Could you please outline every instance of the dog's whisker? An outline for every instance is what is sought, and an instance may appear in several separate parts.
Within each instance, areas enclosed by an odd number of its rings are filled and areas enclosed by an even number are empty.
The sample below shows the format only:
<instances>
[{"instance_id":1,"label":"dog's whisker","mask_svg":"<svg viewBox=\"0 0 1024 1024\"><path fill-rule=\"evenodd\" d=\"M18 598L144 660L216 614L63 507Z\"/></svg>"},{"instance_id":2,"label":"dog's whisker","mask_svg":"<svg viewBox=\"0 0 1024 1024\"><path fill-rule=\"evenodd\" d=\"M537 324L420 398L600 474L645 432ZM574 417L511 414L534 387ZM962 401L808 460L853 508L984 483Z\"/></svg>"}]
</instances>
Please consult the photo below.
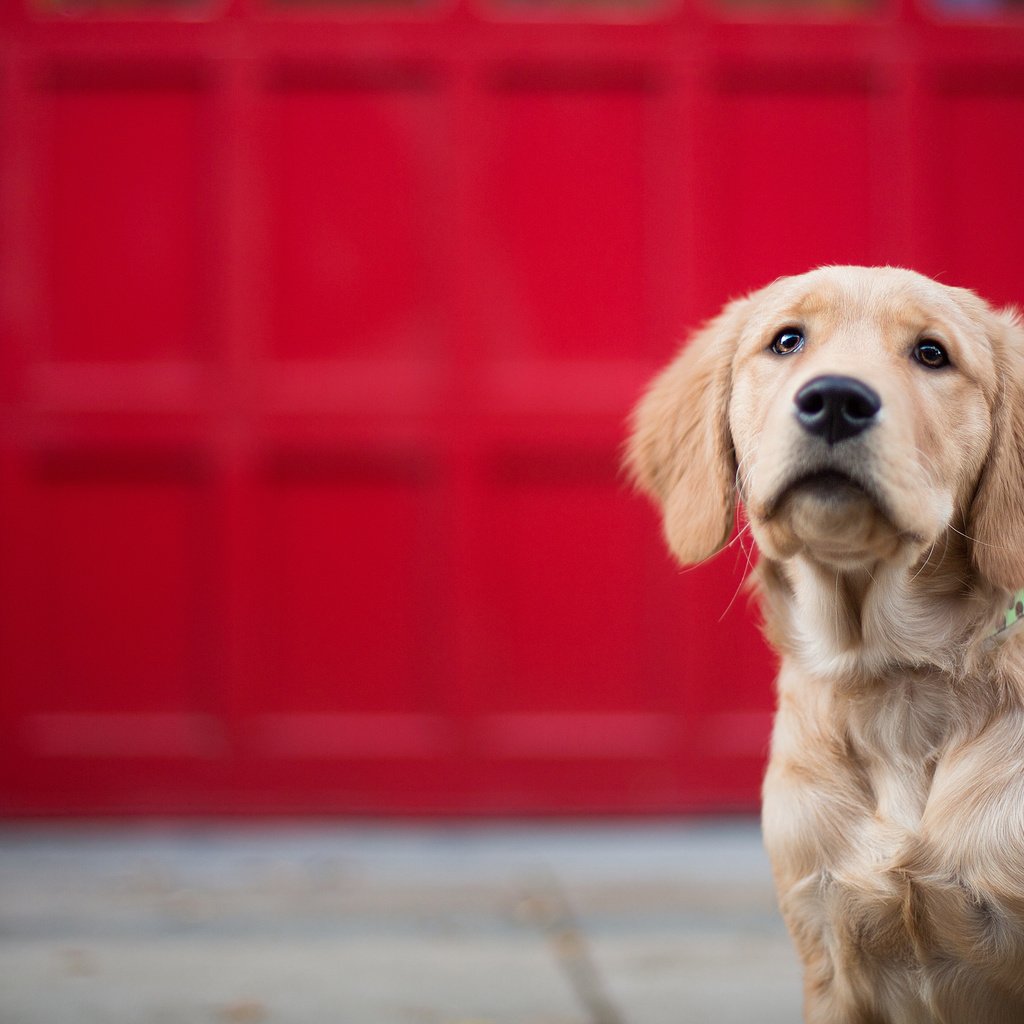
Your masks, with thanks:
<instances>
[{"instance_id":1,"label":"dog's whisker","mask_svg":"<svg viewBox=\"0 0 1024 1024\"><path fill-rule=\"evenodd\" d=\"M961 530L950 524L948 528L973 544L995 550L1009 550L1010 546L1005 544L1001 544L983 541Z\"/></svg>"},{"instance_id":2,"label":"dog's whisker","mask_svg":"<svg viewBox=\"0 0 1024 1024\"><path fill-rule=\"evenodd\" d=\"M746 550L740 547L746 556L747 570L744 574L734 590L732 597L719 617L718 622L722 623L731 610L744 586L749 572L752 571L753 567L750 557Z\"/></svg>"},{"instance_id":3,"label":"dog's whisker","mask_svg":"<svg viewBox=\"0 0 1024 1024\"><path fill-rule=\"evenodd\" d=\"M937 538L929 547L928 551L925 557L921 562L917 570L908 582L913 583L918 579L928 566L932 555L934 553L937 542ZM945 547L948 548L948 533L942 534L946 539ZM942 557L945 557L945 548Z\"/></svg>"},{"instance_id":4,"label":"dog's whisker","mask_svg":"<svg viewBox=\"0 0 1024 1024\"><path fill-rule=\"evenodd\" d=\"M841 603L839 597L840 579L841 573L838 568L836 572L833 605L833 614L835 635L839 636L842 625L841 620L841 611L840 613Z\"/></svg>"},{"instance_id":5,"label":"dog's whisker","mask_svg":"<svg viewBox=\"0 0 1024 1024\"><path fill-rule=\"evenodd\" d=\"M756 456L758 446L755 446L740 459L738 459L735 476L735 485L737 492L741 497L746 495L749 481L749 471L746 467L753 462Z\"/></svg>"}]
</instances>

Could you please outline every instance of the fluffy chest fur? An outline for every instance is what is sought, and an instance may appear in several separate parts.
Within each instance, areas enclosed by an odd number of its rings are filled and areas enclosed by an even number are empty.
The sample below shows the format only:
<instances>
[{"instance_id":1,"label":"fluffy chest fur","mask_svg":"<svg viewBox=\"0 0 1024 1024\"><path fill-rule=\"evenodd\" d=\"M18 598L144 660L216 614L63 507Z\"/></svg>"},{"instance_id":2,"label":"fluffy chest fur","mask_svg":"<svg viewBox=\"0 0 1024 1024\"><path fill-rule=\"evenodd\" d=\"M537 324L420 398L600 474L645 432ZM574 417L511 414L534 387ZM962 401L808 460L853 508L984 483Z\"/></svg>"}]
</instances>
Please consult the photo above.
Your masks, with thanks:
<instances>
[{"instance_id":1,"label":"fluffy chest fur","mask_svg":"<svg viewBox=\"0 0 1024 1024\"><path fill-rule=\"evenodd\" d=\"M821 613L844 621L845 657L836 634L825 658L820 635L809 645L790 620L805 611L789 586L767 599L771 629L787 631L771 759L764 789L764 835L774 866L780 906L805 962L810 1021L998 1022L1024 1020L1024 729L1016 680L1024 677L1017 641L999 649L932 631L933 664L884 663L883 645L856 644L849 635L851 621L869 625L871 588L860 589L860 600L835 588ZM904 594L911 606L897 621L912 621L913 586ZM762 587L780 586L769 566ZM978 648L975 658L956 654Z\"/></svg>"}]
</instances>

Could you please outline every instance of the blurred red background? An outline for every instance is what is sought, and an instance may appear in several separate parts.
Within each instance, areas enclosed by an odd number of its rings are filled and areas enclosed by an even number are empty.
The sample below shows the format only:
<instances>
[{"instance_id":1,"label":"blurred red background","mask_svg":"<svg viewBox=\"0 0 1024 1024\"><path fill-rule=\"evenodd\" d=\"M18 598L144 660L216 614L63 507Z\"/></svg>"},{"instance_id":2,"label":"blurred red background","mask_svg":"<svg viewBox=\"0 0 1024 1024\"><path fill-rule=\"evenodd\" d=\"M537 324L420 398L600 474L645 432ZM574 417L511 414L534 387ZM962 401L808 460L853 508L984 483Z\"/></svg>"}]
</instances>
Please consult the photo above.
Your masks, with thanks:
<instances>
[{"instance_id":1,"label":"blurred red background","mask_svg":"<svg viewBox=\"0 0 1024 1024\"><path fill-rule=\"evenodd\" d=\"M44 2L6 2L0 15L0 667L0 807L6 814L668 812L755 808L770 719L772 666L740 584L747 556L735 547L708 566L681 574L662 551L655 515L626 488L617 469L626 416L642 385L687 331L733 294L823 262L901 263L999 301L1022 299L1020 247L1024 232L1024 22L1011 7L772 6L473 0L451 4Z\"/></svg>"}]
</instances>

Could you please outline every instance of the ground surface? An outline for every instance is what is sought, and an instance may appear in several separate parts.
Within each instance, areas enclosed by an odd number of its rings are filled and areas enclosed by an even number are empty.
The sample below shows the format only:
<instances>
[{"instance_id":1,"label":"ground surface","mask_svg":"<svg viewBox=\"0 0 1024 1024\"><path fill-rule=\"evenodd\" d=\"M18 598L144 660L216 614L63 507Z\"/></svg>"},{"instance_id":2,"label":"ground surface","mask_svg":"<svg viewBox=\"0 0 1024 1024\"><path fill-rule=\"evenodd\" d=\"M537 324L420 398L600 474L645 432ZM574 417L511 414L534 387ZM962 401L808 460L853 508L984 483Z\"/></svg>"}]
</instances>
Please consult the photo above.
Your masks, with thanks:
<instances>
[{"instance_id":1,"label":"ground surface","mask_svg":"<svg viewBox=\"0 0 1024 1024\"><path fill-rule=\"evenodd\" d=\"M800 1020L798 967L774 904L768 868L754 821L685 824L413 827L297 826L7 826L0 829L0 1024L536 1024L795 1024Z\"/></svg>"}]
</instances>

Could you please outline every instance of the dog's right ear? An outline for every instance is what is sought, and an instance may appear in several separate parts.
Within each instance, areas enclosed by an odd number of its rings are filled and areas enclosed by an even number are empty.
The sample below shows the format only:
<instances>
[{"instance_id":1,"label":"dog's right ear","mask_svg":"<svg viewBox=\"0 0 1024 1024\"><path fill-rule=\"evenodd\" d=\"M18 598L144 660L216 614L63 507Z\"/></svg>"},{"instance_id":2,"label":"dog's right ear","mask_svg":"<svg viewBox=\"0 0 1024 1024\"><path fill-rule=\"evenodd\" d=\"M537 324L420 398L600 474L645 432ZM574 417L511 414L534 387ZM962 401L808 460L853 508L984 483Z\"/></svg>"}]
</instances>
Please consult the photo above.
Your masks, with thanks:
<instances>
[{"instance_id":1,"label":"dog's right ear","mask_svg":"<svg viewBox=\"0 0 1024 1024\"><path fill-rule=\"evenodd\" d=\"M709 557L725 546L734 524L736 467L728 421L732 358L746 315L749 301L743 298L731 303L690 340L676 359L654 381L634 411L626 464L635 484L657 502L662 509L664 532L669 548L682 564L694 564Z\"/></svg>"},{"instance_id":2,"label":"dog's right ear","mask_svg":"<svg viewBox=\"0 0 1024 1024\"><path fill-rule=\"evenodd\" d=\"M993 417L993 436L987 461L971 506L967 531L974 542L973 553L974 561L981 575L997 586L1014 591L1024 585L1024 325L1016 310L1004 310L995 314L989 333L996 352L1000 391Z\"/></svg>"}]
</instances>

